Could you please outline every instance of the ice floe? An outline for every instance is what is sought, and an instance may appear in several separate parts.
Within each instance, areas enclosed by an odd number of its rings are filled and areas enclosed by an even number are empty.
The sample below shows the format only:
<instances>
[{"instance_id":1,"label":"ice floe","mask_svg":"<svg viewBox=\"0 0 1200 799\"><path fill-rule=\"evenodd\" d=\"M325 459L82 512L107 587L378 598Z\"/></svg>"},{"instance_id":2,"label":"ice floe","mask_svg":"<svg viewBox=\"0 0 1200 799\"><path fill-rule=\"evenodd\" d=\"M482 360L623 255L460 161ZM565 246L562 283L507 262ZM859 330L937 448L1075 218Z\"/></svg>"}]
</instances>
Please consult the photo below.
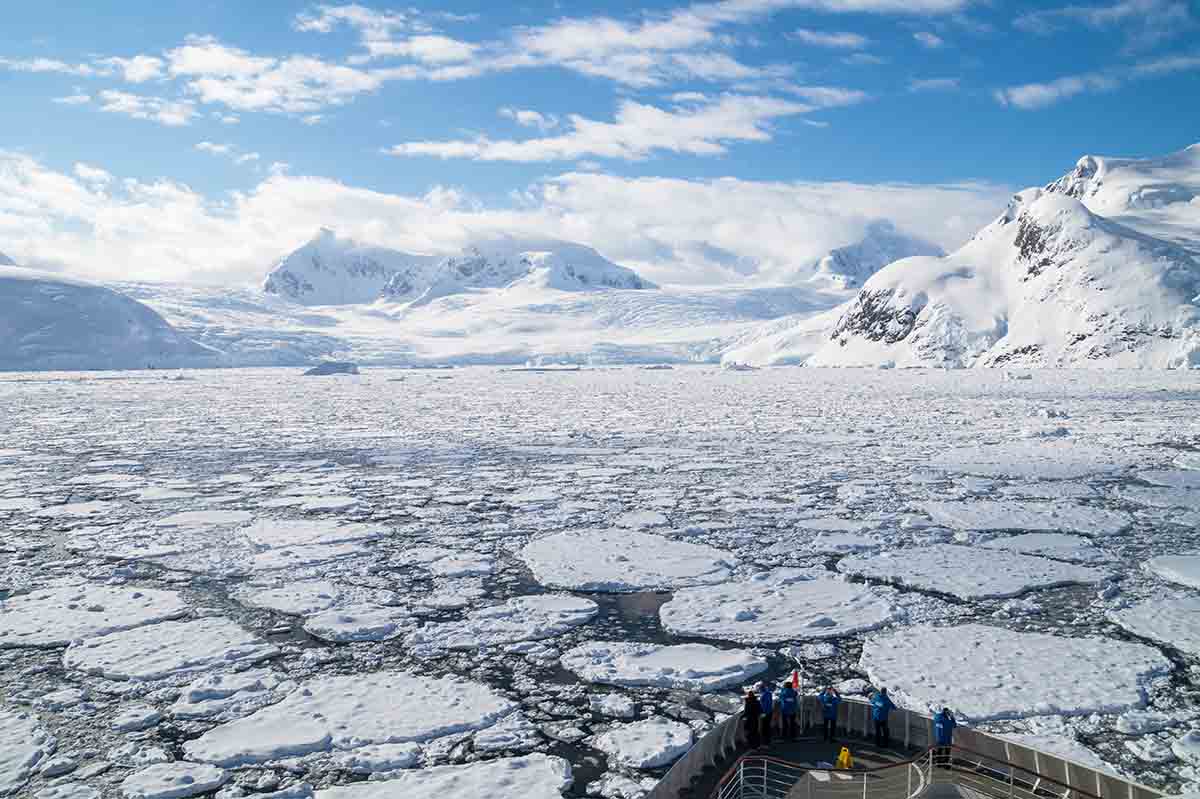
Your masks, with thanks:
<instances>
[{"instance_id":1,"label":"ice floe","mask_svg":"<svg viewBox=\"0 0 1200 799\"><path fill-rule=\"evenodd\" d=\"M1169 673L1172 665L1157 649L1144 645L1097 637L1070 638L1040 633L1025 633L976 624L944 627L914 626L870 637L864 644L860 665L876 686L887 686L898 703L921 711L945 705L973 721L1048 715L1082 715L1096 712L1117 713L1145 705L1144 687L1152 678Z\"/></svg>"},{"instance_id":2,"label":"ice floe","mask_svg":"<svg viewBox=\"0 0 1200 799\"><path fill-rule=\"evenodd\" d=\"M437 799L453 797L486 797L490 799L559 799L572 782L571 767L566 761L558 757L537 753L526 756L480 762L459 766L444 766L401 773L398 778L322 789L316 793L316 799Z\"/></svg>"},{"instance_id":3,"label":"ice floe","mask_svg":"<svg viewBox=\"0 0 1200 799\"><path fill-rule=\"evenodd\" d=\"M1200 598L1188 596L1151 599L1128 607L1109 612L1110 619L1132 634L1156 641L1192 655L1200 655Z\"/></svg>"},{"instance_id":4,"label":"ice floe","mask_svg":"<svg viewBox=\"0 0 1200 799\"><path fill-rule=\"evenodd\" d=\"M245 716L271 703L277 698L274 693L278 689L282 690L285 686L280 678L267 669L253 669L234 673L215 673L202 676L185 687L170 710L170 715L177 719L203 719L227 716Z\"/></svg>"},{"instance_id":5,"label":"ice floe","mask_svg":"<svg viewBox=\"0 0 1200 799\"><path fill-rule=\"evenodd\" d=\"M679 590L660 610L660 617L665 628L674 633L755 643L811 638L830 638L874 629L905 616L905 611L894 602L896 594L892 589L857 584L799 569L785 568L756 574L746 580L709 587Z\"/></svg>"},{"instance_id":6,"label":"ice floe","mask_svg":"<svg viewBox=\"0 0 1200 799\"><path fill-rule=\"evenodd\" d=\"M850 556L838 562L838 569L844 572L968 599L999 598L1014 597L1031 590L1075 583L1095 583L1109 575L1106 570L1054 561L1046 558L993 549L986 549L950 544L937 544L932 546L901 549L870 556Z\"/></svg>"},{"instance_id":7,"label":"ice floe","mask_svg":"<svg viewBox=\"0 0 1200 799\"><path fill-rule=\"evenodd\" d=\"M226 782L230 776L225 770L210 765L182 762L172 762L153 765L132 774L121 783L122 794L128 799L183 799L214 791Z\"/></svg>"},{"instance_id":8,"label":"ice floe","mask_svg":"<svg viewBox=\"0 0 1200 799\"><path fill-rule=\"evenodd\" d=\"M218 617L211 617L191 621L163 622L75 642L65 651L63 661L65 667L116 680L154 680L268 659L279 652L274 646L246 631L234 622Z\"/></svg>"},{"instance_id":9,"label":"ice floe","mask_svg":"<svg viewBox=\"0 0 1200 799\"><path fill-rule=\"evenodd\" d=\"M376 539L382 536L380 528L363 524L340 524L335 521L269 519L260 519L240 530L254 546L268 548L293 547L321 544L329 544Z\"/></svg>"},{"instance_id":10,"label":"ice floe","mask_svg":"<svg viewBox=\"0 0 1200 799\"><path fill-rule=\"evenodd\" d=\"M1037 503L1007 500L956 501L926 502L920 505L936 523L953 529L966 530L1060 531L1085 533L1091 535L1112 535L1128 528L1132 521L1126 513L1065 502L1049 503Z\"/></svg>"},{"instance_id":11,"label":"ice floe","mask_svg":"<svg viewBox=\"0 0 1200 799\"><path fill-rule=\"evenodd\" d=\"M514 703L484 685L450 677L434 678L403 672L381 672L377 673L321 677L308 681L279 702L242 719L224 724L185 744L184 751L192 759L224 766L258 763L335 749L348 750L371 744L414 742L489 727L515 709Z\"/></svg>"},{"instance_id":12,"label":"ice floe","mask_svg":"<svg viewBox=\"0 0 1200 799\"><path fill-rule=\"evenodd\" d=\"M74 640L112 633L183 616L189 608L177 593L169 590L82 584L67 584L38 589L0 601L0 649L14 647L51 647L65 645Z\"/></svg>"},{"instance_id":13,"label":"ice floe","mask_svg":"<svg viewBox=\"0 0 1200 799\"><path fill-rule=\"evenodd\" d=\"M328 581L300 581L276 587L266 588L248 586L234 593L234 599L248 607L273 611L288 615L306 616L327 610L337 604L341 593L339 587Z\"/></svg>"},{"instance_id":14,"label":"ice floe","mask_svg":"<svg viewBox=\"0 0 1200 799\"><path fill-rule=\"evenodd\" d=\"M636 687L648 686L704 692L744 683L769 667L764 659L742 650L723 650L706 644L686 644L667 646L649 643L592 641L567 651L561 657L561 665L587 682Z\"/></svg>"},{"instance_id":15,"label":"ice floe","mask_svg":"<svg viewBox=\"0 0 1200 799\"><path fill-rule=\"evenodd\" d=\"M341 607L313 614L305 619L304 630L313 636L329 642L340 643L389 640L404 634L415 626L415 622L405 608L360 604Z\"/></svg>"},{"instance_id":16,"label":"ice floe","mask_svg":"<svg viewBox=\"0 0 1200 799\"><path fill-rule=\"evenodd\" d=\"M1000 444L977 445L945 450L932 456L928 464L931 468L977 475L1048 479L1074 479L1095 474L1107 474L1123 471L1134 465L1135 461L1129 454L1102 446L1067 440L1042 441L1036 440L1023 440Z\"/></svg>"},{"instance_id":17,"label":"ice floe","mask_svg":"<svg viewBox=\"0 0 1200 799\"><path fill-rule=\"evenodd\" d=\"M336 753L333 758L333 763L337 768L357 774L378 774L412 768L420 763L421 746L414 743L399 743L397 744L380 744L364 746L345 752Z\"/></svg>"},{"instance_id":18,"label":"ice floe","mask_svg":"<svg viewBox=\"0 0 1200 799\"><path fill-rule=\"evenodd\" d=\"M1094 563L1110 560L1110 556L1092 544L1091 540L1080 536L1057 533L1030 533L985 541L980 545L986 548L1005 550L1060 559Z\"/></svg>"},{"instance_id":19,"label":"ice floe","mask_svg":"<svg viewBox=\"0 0 1200 799\"><path fill-rule=\"evenodd\" d=\"M56 741L48 732L41 727L38 719L28 712L0 706L0 797L20 791L38 766L55 751Z\"/></svg>"},{"instance_id":20,"label":"ice floe","mask_svg":"<svg viewBox=\"0 0 1200 799\"><path fill-rule=\"evenodd\" d=\"M651 769L666 766L687 752L693 742L693 730L688 725L660 717L654 717L642 721L616 725L593 739L592 745L607 754L610 762L624 767L636 769Z\"/></svg>"},{"instance_id":21,"label":"ice floe","mask_svg":"<svg viewBox=\"0 0 1200 799\"><path fill-rule=\"evenodd\" d=\"M570 629L590 621L598 614L598 606L590 600L563 595L536 595L511 598L502 604L473 611L460 621L428 625L412 633L406 640L407 646L458 650L485 648L507 643L544 639L560 635Z\"/></svg>"},{"instance_id":22,"label":"ice floe","mask_svg":"<svg viewBox=\"0 0 1200 799\"><path fill-rule=\"evenodd\" d=\"M733 558L729 553L704 545L678 541L651 534L620 529L558 533L536 540L521 549L521 556L542 585L568 589L618 592L663 589L718 583L728 579Z\"/></svg>"},{"instance_id":23,"label":"ice floe","mask_svg":"<svg viewBox=\"0 0 1200 799\"><path fill-rule=\"evenodd\" d=\"M1193 588L1200 589L1200 553L1192 554L1159 556L1151 559L1144 564L1146 570L1167 581Z\"/></svg>"}]
</instances>

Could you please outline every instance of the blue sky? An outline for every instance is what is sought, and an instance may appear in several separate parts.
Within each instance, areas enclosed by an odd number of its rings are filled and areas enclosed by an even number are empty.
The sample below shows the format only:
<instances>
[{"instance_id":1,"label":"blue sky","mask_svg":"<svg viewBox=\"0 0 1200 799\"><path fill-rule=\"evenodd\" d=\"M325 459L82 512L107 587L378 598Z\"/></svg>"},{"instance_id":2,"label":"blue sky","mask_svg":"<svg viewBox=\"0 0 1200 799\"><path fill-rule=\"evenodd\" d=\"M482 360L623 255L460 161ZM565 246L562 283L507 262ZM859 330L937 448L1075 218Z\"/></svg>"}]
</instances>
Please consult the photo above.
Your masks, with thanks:
<instances>
[{"instance_id":1,"label":"blue sky","mask_svg":"<svg viewBox=\"0 0 1200 799\"><path fill-rule=\"evenodd\" d=\"M1200 140L1200 11L1180 0L1102 0L1095 4L972 2L968 0L717 0L701 3L530 2L514 5L465 1L352 4L228 0L202 2L59 0L8 8L0 40L0 85L6 109L1 132L0 195L63 179L81 193L70 208L45 197L32 233L28 211L0 199L0 248L39 263L95 271L102 252L85 248L88 232L131 241L170 232L124 221L140 207L170 202L174 214L201 207L200 228L246 212L236 198L302 188L299 178L320 179L323 213L365 235L389 236L386 214L367 223L344 207L350 196L418 203L423 211L488 212L487 227L503 225L504 214L541 213L572 189L603 186L618 207L632 202L613 187L687 190L684 207L721 179L736 179L740 190L802 185L796 205L809 208L840 184L856 197L862 187L904 183L921 199L950 187L977 187L968 202L928 202L927 221L901 219L912 231L953 245L1005 191L1052 180L1085 153L1140 156L1167 153ZM647 242L624 256L642 263L665 246L673 269L703 240ZM461 220L453 236L392 235L395 243L428 250L453 245L474 222ZM552 231L556 235L606 228L600 246L621 226L577 219ZM744 273L718 261L697 266L694 281ZM840 234L888 210L854 206ZM949 233L937 225L957 204L972 210ZM251 267L249 250L215 273Z\"/></svg>"}]
</instances>

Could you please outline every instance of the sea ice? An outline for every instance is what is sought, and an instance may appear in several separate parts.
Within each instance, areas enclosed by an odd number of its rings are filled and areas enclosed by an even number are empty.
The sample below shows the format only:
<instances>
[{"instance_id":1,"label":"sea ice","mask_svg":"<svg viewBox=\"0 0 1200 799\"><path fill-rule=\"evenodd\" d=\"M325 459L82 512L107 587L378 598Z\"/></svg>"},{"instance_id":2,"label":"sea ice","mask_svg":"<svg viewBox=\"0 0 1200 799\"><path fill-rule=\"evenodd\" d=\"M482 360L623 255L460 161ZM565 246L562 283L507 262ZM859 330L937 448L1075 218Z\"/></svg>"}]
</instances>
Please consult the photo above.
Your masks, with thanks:
<instances>
[{"instance_id":1,"label":"sea ice","mask_svg":"<svg viewBox=\"0 0 1200 799\"><path fill-rule=\"evenodd\" d=\"M473 611L460 621L428 625L412 633L406 640L407 645L414 648L423 646L438 649L471 649L484 648L512 642L544 639L560 635L570 629L588 622L598 614L598 606L590 600L563 595L537 595L512 598L502 604Z\"/></svg>"},{"instance_id":2,"label":"sea ice","mask_svg":"<svg viewBox=\"0 0 1200 799\"><path fill-rule=\"evenodd\" d=\"M1005 598L1017 596L1030 590L1074 583L1093 583L1104 579L1108 573L1104 570L1059 562L1040 557L998 550L948 544L901 549L870 556L851 556L839 561L839 571L956 596L963 599Z\"/></svg>"},{"instance_id":3,"label":"sea ice","mask_svg":"<svg viewBox=\"0 0 1200 799\"><path fill-rule=\"evenodd\" d=\"M452 677L432 678L401 672L372 673L318 677L304 684L281 701L242 719L219 726L183 745L186 755L195 760L229 766L257 763L337 749L346 750L373 744L416 742L490 726L515 709L512 702L483 685Z\"/></svg>"},{"instance_id":4,"label":"sea ice","mask_svg":"<svg viewBox=\"0 0 1200 799\"><path fill-rule=\"evenodd\" d=\"M259 588L248 586L233 593L234 598L244 606L277 612L288 615L306 616L319 613L333 607L339 600L341 593L336 585L328 581L300 581L273 588Z\"/></svg>"},{"instance_id":5,"label":"sea ice","mask_svg":"<svg viewBox=\"0 0 1200 799\"><path fill-rule=\"evenodd\" d=\"M1066 502L1038 503L1009 500L973 500L963 501L924 502L921 506L937 524L957 530L978 530L1060 531L1086 533L1092 535L1113 535L1129 527L1131 520L1128 514Z\"/></svg>"},{"instance_id":6,"label":"sea ice","mask_svg":"<svg viewBox=\"0 0 1200 799\"><path fill-rule=\"evenodd\" d=\"M561 658L561 664L587 682L627 686L649 686L705 692L743 683L769 668L767 661L741 650L723 650L705 644L685 644L668 646L646 643L592 641L565 652Z\"/></svg>"},{"instance_id":7,"label":"sea ice","mask_svg":"<svg viewBox=\"0 0 1200 799\"><path fill-rule=\"evenodd\" d=\"M336 608L314 614L305 619L304 631L322 640L338 643L390 640L411 630L415 623L405 608L360 604Z\"/></svg>"},{"instance_id":8,"label":"sea ice","mask_svg":"<svg viewBox=\"0 0 1200 799\"><path fill-rule=\"evenodd\" d=\"M89 584L65 584L36 590L0 601L0 649L16 647L52 647L65 645L74 640L111 633L186 615L188 607L175 591L157 589L108 586Z\"/></svg>"},{"instance_id":9,"label":"sea ice","mask_svg":"<svg viewBox=\"0 0 1200 799\"><path fill-rule=\"evenodd\" d=\"M1123 500L1150 507L1165 508L1183 508L1195 511L1200 511L1200 490L1174 487L1146 487L1131 485L1122 485L1115 490L1116 496Z\"/></svg>"},{"instance_id":10,"label":"sea ice","mask_svg":"<svg viewBox=\"0 0 1200 799\"><path fill-rule=\"evenodd\" d=\"M1200 471L1194 470L1164 470L1139 472L1138 477L1147 482L1155 485L1185 489L1200 489Z\"/></svg>"},{"instance_id":11,"label":"sea ice","mask_svg":"<svg viewBox=\"0 0 1200 799\"><path fill-rule=\"evenodd\" d=\"M1144 564L1144 568L1148 571L1167 581L1193 588L1200 589L1200 552L1191 554L1159 556L1151 559Z\"/></svg>"},{"instance_id":12,"label":"sea ice","mask_svg":"<svg viewBox=\"0 0 1200 799\"><path fill-rule=\"evenodd\" d=\"M1174 754L1180 759L1192 765L1200 766L1200 730L1194 728L1173 742L1171 747Z\"/></svg>"},{"instance_id":13,"label":"sea ice","mask_svg":"<svg viewBox=\"0 0 1200 799\"><path fill-rule=\"evenodd\" d=\"M1078 536L1059 533L1029 533L1015 536L993 539L982 543L981 546L991 549L997 549L1061 559L1093 563L1105 561L1110 559L1106 553L1093 545L1090 539Z\"/></svg>"},{"instance_id":14,"label":"sea ice","mask_svg":"<svg viewBox=\"0 0 1200 799\"><path fill-rule=\"evenodd\" d=\"M876 686L887 686L898 704L922 711L945 704L972 721L1048 715L1081 715L1093 713L1116 713L1145 705L1144 686L1151 678L1170 672L1171 662L1153 647L1098 637L1069 638L1039 633L1021 633L990 626L971 624L948 627L914 626L869 638L864 644L860 665Z\"/></svg>"},{"instance_id":15,"label":"sea ice","mask_svg":"<svg viewBox=\"0 0 1200 799\"><path fill-rule=\"evenodd\" d=\"M1200 655L1200 597L1179 597L1156 598L1125 608L1108 612L1109 618L1130 633L1162 643L1191 655Z\"/></svg>"},{"instance_id":16,"label":"sea ice","mask_svg":"<svg viewBox=\"0 0 1200 799\"><path fill-rule=\"evenodd\" d=\"M542 585L568 589L617 592L662 589L718 583L729 578L732 555L708 546L676 541L652 534L620 529L557 533L534 541L524 547L520 554Z\"/></svg>"},{"instance_id":17,"label":"sea ice","mask_svg":"<svg viewBox=\"0 0 1200 799\"><path fill-rule=\"evenodd\" d=\"M275 647L247 632L234 622L218 617L210 617L191 621L159 623L75 642L65 651L63 659L65 667L116 680L153 680L263 660L279 653Z\"/></svg>"},{"instance_id":18,"label":"sea ice","mask_svg":"<svg viewBox=\"0 0 1200 799\"><path fill-rule=\"evenodd\" d=\"M172 762L152 765L127 777L121 784L121 790L126 799L182 799L214 791L229 779L229 774L222 769L210 765L182 762Z\"/></svg>"},{"instance_id":19,"label":"sea ice","mask_svg":"<svg viewBox=\"0 0 1200 799\"><path fill-rule=\"evenodd\" d=\"M174 514L156 521L153 525L160 528L181 528L202 529L214 527L231 527L242 524L253 518L253 514L246 511L204 510L200 511L187 511Z\"/></svg>"},{"instance_id":20,"label":"sea ice","mask_svg":"<svg viewBox=\"0 0 1200 799\"><path fill-rule=\"evenodd\" d=\"M538 728L524 713L517 712L510 715L495 725L477 732L473 740L474 751L482 753L508 752L512 753L527 752L536 748L544 740Z\"/></svg>"},{"instance_id":21,"label":"sea ice","mask_svg":"<svg viewBox=\"0 0 1200 799\"><path fill-rule=\"evenodd\" d=\"M21 789L38 766L55 751L56 741L41 727L37 718L30 713L0 706L0 796L12 794Z\"/></svg>"},{"instance_id":22,"label":"sea ice","mask_svg":"<svg viewBox=\"0 0 1200 799\"><path fill-rule=\"evenodd\" d=\"M360 783L354 785L325 788L317 792L316 799L448 799L452 797L485 797L489 799L559 799L572 782L570 765L562 758L536 753L527 756L480 762L458 766L444 766L405 772L395 779Z\"/></svg>"},{"instance_id":23,"label":"sea ice","mask_svg":"<svg viewBox=\"0 0 1200 799\"><path fill-rule=\"evenodd\" d=\"M170 710L170 714L176 719L191 719L210 718L232 713L241 716L258 709L270 703L276 688L283 689L280 679L272 672L266 669L253 669L245 671L225 674L215 673L204 675L186 686Z\"/></svg>"},{"instance_id":24,"label":"sea ice","mask_svg":"<svg viewBox=\"0 0 1200 799\"><path fill-rule=\"evenodd\" d=\"M877 628L905 616L905 611L893 603L895 592L891 589L852 583L800 569L785 568L756 574L746 580L709 587L679 590L660 610L660 617L665 628L674 633L755 643L811 638L838 637Z\"/></svg>"},{"instance_id":25,"label":"sea ice","mask_svg":"<svg viewBox=\"0 0 1200 799\"><path fill-rule=\"evenodd\" d=\"M266 518L259 520L239 530L256 546L267 548L293 547L320 544L331 544L380 538L382 534L380 528L362 524L339 524L335 521L309 520L287 520Z\"/></svg>"},{"instance_id":26,"label":"sea ice","mask_svg":"<svg viewBox=\"0 0 1200 799\"><path fill-rule=\"evenodd\" d=\"M592 744L598 749L606 753L611 764L637 769L651 769L666 766L687 752L693 741L693 731L688 725L660 717L654 717L641 721L617 725L593 739Z\"/></svg>"},{"instance_id":27,"label":"sea ice","mask_svg":"<svg viewBox=\"0 0 1200 799\"><path fill-rule=\"evenodd\" d=\"M418 765L422 748L416 743L399 743L397 744L379 744L360 747L350 751L334 754L333 764L340 769L359 774L370 774L412 768Z\"/></svg>"},{"instance_id":28,"label":"sea ice","mask_svg":"<svg viewBox=\"0 0 1200 799\"><path fill-rule=\"evenodd\" d=\"M999 444L975 445L941 451L931 456L928 466L950 472L981 475L1049 479L1075 479L1094 474L1105 474L1123 471L1134 464L1135 460L1127 454L1104 447L1081 442L1058 440L1022 440Z\"/></svg>"},{"instance_id":29,"label":"sea ice","mask_svg":"<svg viewBox=\"0 0 1200 799\"><path fill-rule=\"evenodd\" d=\"M141 704L124 706L110 721L110 726L115 730L121 732L137 732L156 725L163 717L161 713L152 706Z\"/></svg>"}]
</instances>

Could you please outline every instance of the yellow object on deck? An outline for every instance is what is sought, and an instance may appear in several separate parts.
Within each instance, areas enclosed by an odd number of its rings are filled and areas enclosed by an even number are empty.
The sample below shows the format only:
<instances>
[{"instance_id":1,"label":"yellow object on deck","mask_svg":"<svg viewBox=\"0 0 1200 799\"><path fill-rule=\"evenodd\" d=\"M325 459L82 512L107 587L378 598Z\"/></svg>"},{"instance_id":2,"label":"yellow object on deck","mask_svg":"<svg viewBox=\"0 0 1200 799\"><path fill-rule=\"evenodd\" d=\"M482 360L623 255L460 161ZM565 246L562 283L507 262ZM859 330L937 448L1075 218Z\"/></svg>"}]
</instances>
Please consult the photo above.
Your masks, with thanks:
<instances>
[{"instance_id":1,"label":"yellow object on deck","mask_svg":"<svg viewBox=\"0 0 1200 799\"><path fill-rule=\"evenodd\" d=\"M851 769L853 766L853 759L850 750L846 747L842 747L836 761L835 767L838 769Z\"/></svg>"}]
</instances>

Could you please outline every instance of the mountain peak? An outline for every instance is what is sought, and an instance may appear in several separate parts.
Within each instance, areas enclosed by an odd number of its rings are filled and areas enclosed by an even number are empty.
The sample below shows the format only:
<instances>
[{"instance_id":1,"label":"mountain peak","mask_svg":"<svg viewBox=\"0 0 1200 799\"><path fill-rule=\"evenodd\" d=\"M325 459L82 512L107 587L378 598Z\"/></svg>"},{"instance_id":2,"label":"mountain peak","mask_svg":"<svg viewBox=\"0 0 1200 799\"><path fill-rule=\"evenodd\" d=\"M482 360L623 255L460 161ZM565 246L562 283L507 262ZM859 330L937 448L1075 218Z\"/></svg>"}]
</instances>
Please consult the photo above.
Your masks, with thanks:
<instances>
[{"instance_id":1,"label":"mountain peak","mask_svg":"<svg viewBox=\"0 0 1200 799\"><path fill-rule=\"evenodd\" d=\"M833 249L817 262L815 272L811 279L818 282L827 282L839 288L851 288L859 286L882 268L897 260L918 255L942 256L946 253L935 244L903 233L888 219L876 219L868 223L861 239L854 243Z\"/></svg>"}]
</instances>

